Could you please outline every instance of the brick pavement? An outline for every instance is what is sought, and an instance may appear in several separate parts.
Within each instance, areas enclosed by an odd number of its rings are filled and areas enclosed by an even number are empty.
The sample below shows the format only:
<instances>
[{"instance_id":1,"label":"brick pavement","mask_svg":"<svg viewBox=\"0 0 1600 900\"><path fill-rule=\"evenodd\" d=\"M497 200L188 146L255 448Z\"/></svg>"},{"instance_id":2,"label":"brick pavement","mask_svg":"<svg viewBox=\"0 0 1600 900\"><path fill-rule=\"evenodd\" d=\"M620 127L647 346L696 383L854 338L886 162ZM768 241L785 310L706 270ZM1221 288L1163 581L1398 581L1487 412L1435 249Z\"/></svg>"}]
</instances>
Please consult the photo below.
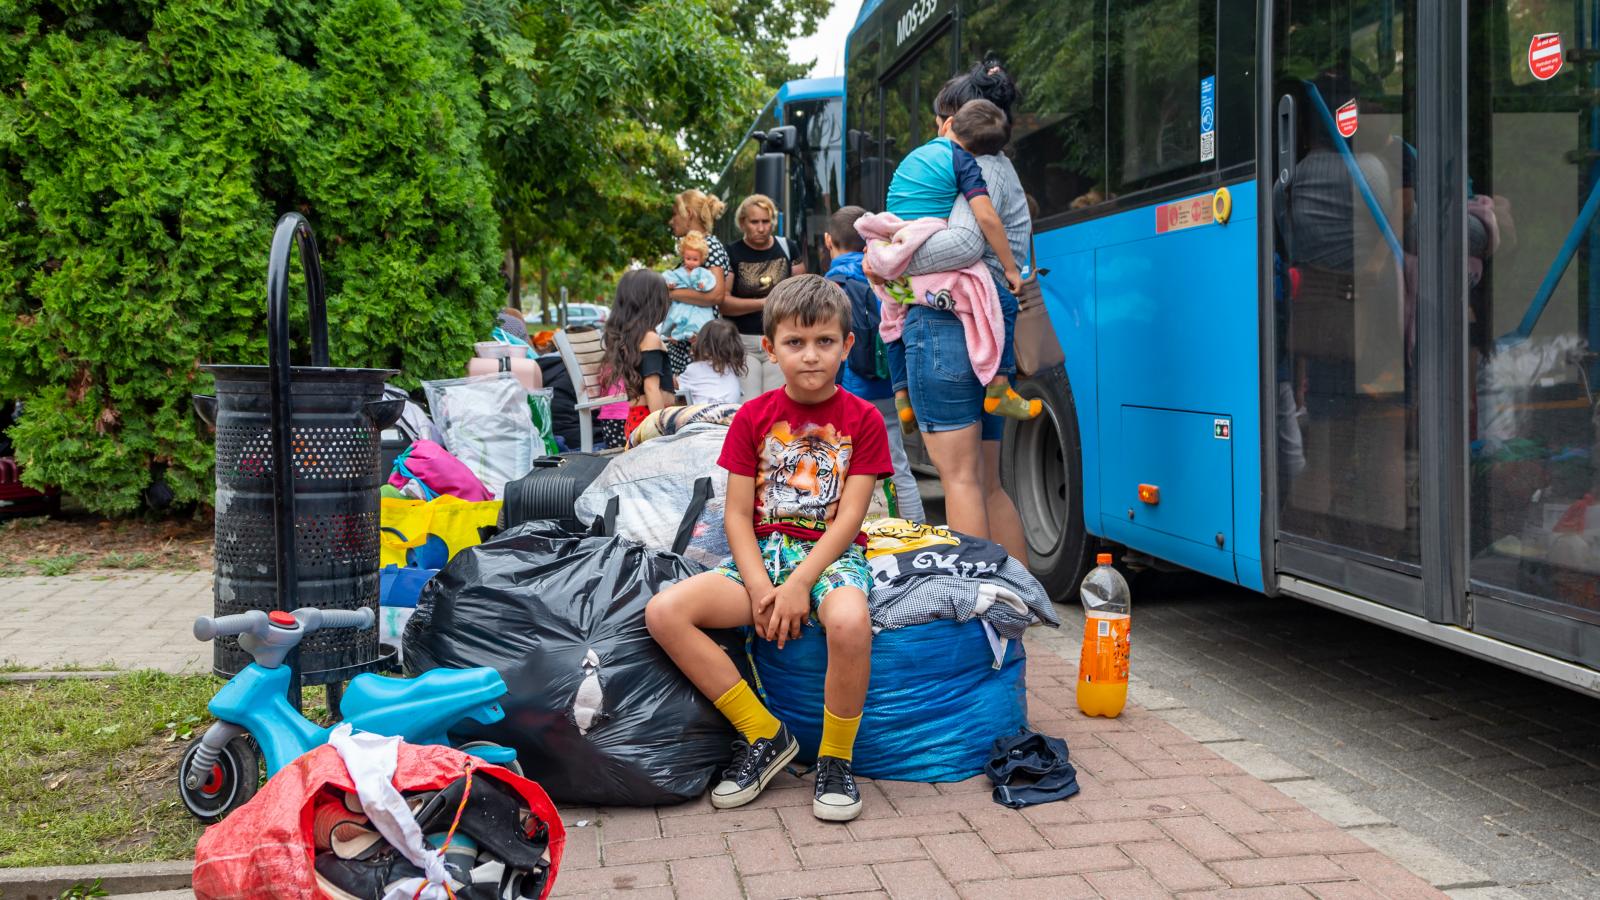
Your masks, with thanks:
<instances>
[{"instance_id":1,"label":"brick pavement","mask_svg":"<svg viewBox=\"0 0 1600 900\"><path fill-rule=\"evenodd\" d=\"M1345 615L1290 599L1271 599L1196 576L1165 576L1135 581L1134 668L1147 684L1211 719L1211 733L1196 735L1230 759L1270 745L1281 789L1297 792L1308 782L1355 812L1346 822L1354 833L1372 835L1395 827L1478 869L1488 880L1529 897L1600 897L1600 701Z\"/></svg>"},{"instance_id":2,"label":"brick pavement","mask_svg":"<svg viewBox=\"0 0 1600 900\"><path fill-rule=\"evenodd\" d=\"M1341 830L1265 782L1250 776L1154 713L1133 705L1117 720L1088 719L1076 713L1073 692L1076 665L1034 640L1028 675L1031 719L1036 729L1068 739L1083 792L1071 800L1014 812L992 803L985 778L943 785L863 781L866 812L848 827L817 822L810 814L810 780L781 775L749 808L717 812L705 800L659 809L565 809L569 843L556 897L593 899L602 897L778 900L804 897L965 898L1184 897L1415 898L1445 896L1364 842Z\"/></svg>"},{"instance_id":3,"label":"brick pavement","mask_svg":"<svg viewBox=\"0 0 1600 900\"><path fill-rule=\"evenodd\" d=\"M42 670L69 668L153 668L175 673L209 671L212 647L193 638L189 628L196 616L213 611L211 572L151 572L0 578L0 663Z\"/></svg>"},{"instance_id":4,"label":"brick pavement","mask_svg":"<svg viewBox=\"0 0 1600 900\"><path fill-rule=\"evenodd\" d=\"M697 900L828 897L956 898L1191 897L1405 898L1445 896L1381 852L1220 755L1162 716L1205 734L1205 720L1133 705L1117 720L1088 719L1075 712L1072 634L1045 632L1030 638L1029 705L1035 728L1067 739L1080 773L1079 797L1018 812L995 805L983 779L943 785L864 781L866 813L849 826L820 823L810 815L810 781L783 775L756 802L741 810L716 813L705 799L667 809L563 809L570 841L556 896L563 898L674 898ZM210 650L187 636L191 617L210 608L209 574L154 574L8 579L0 584L0 656L29 665L150 665L178 670L202 668ZM118 617L136 624L128 641L105 624ZM1165 696L1136 683L1134 699Z\"/></svg>"}]
</instances>

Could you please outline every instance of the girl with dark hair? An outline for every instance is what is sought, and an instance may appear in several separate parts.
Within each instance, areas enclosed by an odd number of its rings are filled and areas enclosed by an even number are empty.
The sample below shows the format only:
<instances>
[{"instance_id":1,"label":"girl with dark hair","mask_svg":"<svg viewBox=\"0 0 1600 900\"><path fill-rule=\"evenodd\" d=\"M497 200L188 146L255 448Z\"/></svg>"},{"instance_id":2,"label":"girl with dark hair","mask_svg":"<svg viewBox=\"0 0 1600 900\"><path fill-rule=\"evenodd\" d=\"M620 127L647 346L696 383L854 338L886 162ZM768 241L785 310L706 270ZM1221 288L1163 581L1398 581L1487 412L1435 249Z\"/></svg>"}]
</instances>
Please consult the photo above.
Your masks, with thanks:
<instances>
[{"instance_id":1,"label":"girl with dark hair","mask_svg":"<svg viewBox=\"0 0 1600 900\"><path fill-rule=\"evenodd\" d=\"M747 355L736 326L728 319L714 319L701 328L693 343L692 351L694 361L681 373L680 383L691 404L718 403L741 403L741 390L740 379L747 374Z\"/></svg>"},{"instance_id":2,"label":"girl with dark hair","mask_svg":"<svg viewBox=\"0 0 1600 900\"><path fill-rule=\"evenodd\" d=\"M995 104L1005 113L1009 124L1013 118L1012 107L1020 97L1020 93L997 58L988 56L965 73L948 80L935 97L934 108L936 116L942 119L952 117L967 102L977 99L983 99Z\"/></svg>"},{"instance_id":3,"label":"girl with dark hair","mask_svg":"<svg viewBox=\"0 0 1600 900\"><path fill-rule=\"evenodd\" d=\"M668 312L670 302L666 281L657 273L643 268L626 272L619 281L611 313L603 332L604 352L600 369L600 384L623 383L630 409L625 430L629 435L648 414L673 404L675 386L664 345L656 329Z\"/></svg>"}]
</instances>

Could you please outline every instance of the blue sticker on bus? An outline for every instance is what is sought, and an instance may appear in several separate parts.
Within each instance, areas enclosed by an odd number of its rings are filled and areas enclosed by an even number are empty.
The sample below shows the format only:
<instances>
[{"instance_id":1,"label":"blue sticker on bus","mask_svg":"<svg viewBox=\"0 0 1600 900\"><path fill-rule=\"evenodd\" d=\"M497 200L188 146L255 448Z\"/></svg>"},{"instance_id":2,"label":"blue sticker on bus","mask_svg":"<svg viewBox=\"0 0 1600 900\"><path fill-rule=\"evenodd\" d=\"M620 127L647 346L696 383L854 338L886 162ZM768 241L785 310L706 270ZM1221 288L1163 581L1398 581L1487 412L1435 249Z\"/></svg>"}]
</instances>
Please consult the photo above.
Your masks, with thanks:
<instances>
[{"instance_id":1,"label":"blue sticker on bus","mask_svg":"<svg viewBox=\"0 0 1600 900\"><path fill-rule=\"evenodd\" d=\"M1207 76L1200 83L1200 117L1199 121L1200 139L1200 161L1205 162L1213 160L1215 156L1215 76Z\"/></svg>"}]
</instances>

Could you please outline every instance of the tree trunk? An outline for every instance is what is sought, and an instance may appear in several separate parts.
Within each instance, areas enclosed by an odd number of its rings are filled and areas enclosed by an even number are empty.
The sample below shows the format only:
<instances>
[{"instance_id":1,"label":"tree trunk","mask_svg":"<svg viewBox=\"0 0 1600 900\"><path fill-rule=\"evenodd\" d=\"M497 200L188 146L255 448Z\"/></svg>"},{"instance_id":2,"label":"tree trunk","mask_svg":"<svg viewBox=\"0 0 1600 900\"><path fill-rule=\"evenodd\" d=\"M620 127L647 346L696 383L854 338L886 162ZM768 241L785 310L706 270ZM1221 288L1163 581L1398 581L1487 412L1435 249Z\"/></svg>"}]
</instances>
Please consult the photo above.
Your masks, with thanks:
<instances>
[{"instance_id":1,"label":"tree trunk","mask_svg":"<svg viewBox=\"0 0 1600 900\"><path fill-rule=\"evenodd\" d=\"M520 255L514 241L506 250L506 257L504 268L508 283L507 305L520 311L522 307L521 299Z\"/></svg>"},{"instance_id":2,"label":"tree trunk","mask_svg":"<svg viewBox=\"0 0 1600 900\"><path fill-rule=\"evenodd\" d=\"M541 266L539 273L540 281L541 319L547 329L553 321L551 310L549 283L549 271L547 266Z\"/></svg>"}]
</instances>

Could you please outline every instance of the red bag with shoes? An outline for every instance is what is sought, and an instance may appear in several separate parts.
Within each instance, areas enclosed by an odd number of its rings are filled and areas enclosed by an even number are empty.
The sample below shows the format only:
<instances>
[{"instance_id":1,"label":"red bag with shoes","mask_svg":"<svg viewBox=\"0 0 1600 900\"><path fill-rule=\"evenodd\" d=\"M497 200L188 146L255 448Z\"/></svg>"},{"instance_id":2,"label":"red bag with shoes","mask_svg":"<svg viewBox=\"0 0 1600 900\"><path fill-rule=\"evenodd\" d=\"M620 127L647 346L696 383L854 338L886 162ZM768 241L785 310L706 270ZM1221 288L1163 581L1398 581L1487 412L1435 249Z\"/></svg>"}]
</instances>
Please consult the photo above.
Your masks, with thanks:
<instances>
[{"instance_id":1,"label":"red bag with shoes","mask_svg":"<svg viewBox=\"0 0 1600 900\"><path fill-rule=\"evenodd\" d=\"M335 822L361 819L345 811L360 806L354 783L342 758L332 746L324 745L300 757L268 781L258 794L223 821L207 829L196 846L193 891L201 900L256 900L329 896L317 883L341 885L354 896L403 873L408 865L381 838L358 826L341 835ZM484 851L486 860L538 859L540 875L510 885L496 884L491 896L517 896L542 900L553 890L566 836L557 809L542 788L530 780L448 747L400 743L393 785L410 800L424 833L452 831L451 847L445 848L444 859L453 867L459 863L458 849ZM451 870L453 877L474 868L470 855L465 864ZM329 859L336 849L352 859ZM426 799L420 792L438 792Z\"/></svg>"}]
</instances>

